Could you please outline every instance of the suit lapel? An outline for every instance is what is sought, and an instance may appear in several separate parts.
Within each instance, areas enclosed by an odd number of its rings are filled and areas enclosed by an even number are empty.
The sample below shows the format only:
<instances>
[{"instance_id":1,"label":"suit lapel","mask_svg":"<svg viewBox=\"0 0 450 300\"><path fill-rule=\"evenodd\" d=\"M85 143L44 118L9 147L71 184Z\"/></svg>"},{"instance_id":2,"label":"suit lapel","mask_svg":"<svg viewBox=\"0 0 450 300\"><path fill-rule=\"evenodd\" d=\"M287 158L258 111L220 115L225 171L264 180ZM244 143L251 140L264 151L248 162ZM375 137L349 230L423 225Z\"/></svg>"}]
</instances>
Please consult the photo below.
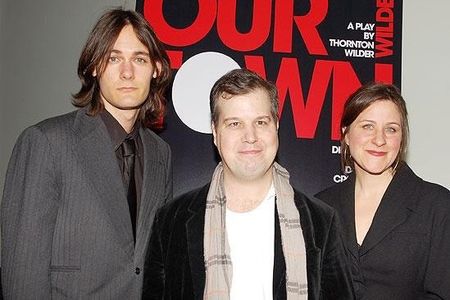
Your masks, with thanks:
<instances>
[{"instance_id":1,"label":"suit lapel","mask_svg":"<svg viewBox=\"0 0 450 300\"><path fill-rule=\"evenodd\" d=\"M273 281L273 299L282 299L283 296L285 296L286 284L286 266L282 246L281 235L281 231L279 222L279 218L276 205L275 206L275 220L274 224L275 228L274 243L274 258Z\"/></svg>"},{"instance_id":2,"label":"suit lapel","mask_svg":"<svg viewBox=\"0 0 450 300\"><path fill-rule=\"evenodd\" d=\"M109 135L105 126L98 116L93 117L86 115L86 109L80 109L74 123L74 133L78 137L73 146L73 150L89 181L93 189L98 195L94 198L101 202L105 211L110 218L112 226L115 228L123 248L128 254L133 255L133 245L134 245L131 225L125 193L123 186L117 161L113 151L113 147Z\"/></svg>"},{"instance_id":3,"label":"suit lapel","mask_svg":"<svg viewBox=\"0 0 450 300\"><path fill-rule=\"evenodd\" d=\"M323 250L317 246L316 242L314 224L311 213L303 199L304 196L296 192L295 191L294 200L295 204L299 212L301 227L305 244L306 252L307 273L308 287L308 297L312 299L319 298L320 292L321 272L321 268L322 255L324 255Z\"/></svg>"},{"instance_id":4,"label":"suit lapel","mask_svg":"<svg viewBox=\"0 0 450 300\"><path fill-rule=\"evenodd\" d=\"M188 209L190 216L186 223L187 247L192 279L195 298L201 299L203 296L206 278L204 260L204 228L205 218L206 200L209 189L209 184L190 198L193 200Z\"/></svg>"},{"instance_id":5,"label":"suit lapel","mask_svg":"<svg viewBox=\"0 0 450 300\"><path fill-rule=\"evenodd\" d=\"M136 251L144 251L148 242L149 234L153 219L148 216L154 216L154 211L159 207L158 204L163 204L162 200L166 198L165 189L160 189L166 185L166 178L161 175L166 173L160 170L167 167L164 165L159 156L157 149L156 141L149 131L148 129L141 127L140 134L143 146L143 152L144 160L142 186L137 226Z\"/></svg>"},{"instance_id":6,"label":"suit lapel","mask_svg":"<svg viewBox=\"0 0 450 300\"><path fill-rule=\"evenodd\" d=\"M363 255L373 248L398 226L404 222L412 211L414 211L414 204L416 197L415 189L417 185L414 181L411 181L410 173L412 173L408 166L403 165L392 180L385 193L376 212L370 228L365 238L360 250L360 254Z\"/></svg>"}]
</instances>

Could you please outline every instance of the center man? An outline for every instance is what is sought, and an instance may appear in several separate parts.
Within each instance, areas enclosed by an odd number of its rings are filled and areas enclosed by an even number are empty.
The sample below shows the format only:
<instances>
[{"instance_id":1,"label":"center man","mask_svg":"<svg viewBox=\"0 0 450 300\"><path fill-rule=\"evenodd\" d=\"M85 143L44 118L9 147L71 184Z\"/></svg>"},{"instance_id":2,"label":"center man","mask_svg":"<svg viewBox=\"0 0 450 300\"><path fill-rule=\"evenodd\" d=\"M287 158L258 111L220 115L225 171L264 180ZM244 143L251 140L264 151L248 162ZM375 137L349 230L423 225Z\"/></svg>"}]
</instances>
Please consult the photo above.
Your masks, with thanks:
<instances>
[{"instance_id":1,"label":"center man","mask_svg":"<svg viewBox=\"0 0 450 300\"><path fill-rule=\"evenodd\" d=\"M226 74L215 83L210 94L210 105L214 142L222 161L217 165L210 183L203 187L183 195L159 211L156 218L147 256L144 277L144 299L353 299L353 290L342 242L334 210L317 200L308 198L291 187L287 170L275 162L278 146L278 95L276 87L253 72L245 69L236 69Z\"/></svg>"}]
</instances>

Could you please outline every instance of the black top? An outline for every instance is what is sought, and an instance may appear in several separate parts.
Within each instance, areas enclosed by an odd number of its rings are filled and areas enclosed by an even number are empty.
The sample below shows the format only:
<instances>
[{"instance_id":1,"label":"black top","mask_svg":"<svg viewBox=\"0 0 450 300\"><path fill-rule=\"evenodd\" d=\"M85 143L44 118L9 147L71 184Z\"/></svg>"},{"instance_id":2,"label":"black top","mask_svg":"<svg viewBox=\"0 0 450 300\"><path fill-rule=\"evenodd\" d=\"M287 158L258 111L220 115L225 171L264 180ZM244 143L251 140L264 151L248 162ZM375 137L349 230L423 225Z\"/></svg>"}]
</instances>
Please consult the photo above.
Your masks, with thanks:
<instances>
[{"instance_id":1,"label":"black top","mask_svg":"<svg viewBox=\"0 0 450 300\"><path fill-rule=\"evenodd\" d=\"M100 113L101 118L104 123L106 127L112 142L116 156L118 164L122 174L124 173L123 166L123 157L121 151L120 146L124 140L128 138L132 138L136 140L136 156L134 172L135 178L136 190L137 212L139 212L139 207L141 195L143 174L143 167L144 157L143 145L139 134L139 130L141 126L139 121L136 122L134 127L132 131L128 134L116 119L105 109ZM126 191L127 190L128 186L125 186Z\"/></svg>"},{"instance_id":2,"label":"black top","mask_svg":"<svg viewBox=\"0 0 450 300\"><path fill-rule=\"evenodd\" d=\"M414 172L405 164L400 166L386 191L374 216L371 227L367 233L363 242L359 248L356 239L354 204L355 175L350 175L347 181L322 191L316 196L335 208L338 212L344 231L344 238L352 263L352 275L358 299L421 299L425 298L442 299L450 299L450 191L441 186L424 181L413 173Z\"/></svg>"}]
</instances>

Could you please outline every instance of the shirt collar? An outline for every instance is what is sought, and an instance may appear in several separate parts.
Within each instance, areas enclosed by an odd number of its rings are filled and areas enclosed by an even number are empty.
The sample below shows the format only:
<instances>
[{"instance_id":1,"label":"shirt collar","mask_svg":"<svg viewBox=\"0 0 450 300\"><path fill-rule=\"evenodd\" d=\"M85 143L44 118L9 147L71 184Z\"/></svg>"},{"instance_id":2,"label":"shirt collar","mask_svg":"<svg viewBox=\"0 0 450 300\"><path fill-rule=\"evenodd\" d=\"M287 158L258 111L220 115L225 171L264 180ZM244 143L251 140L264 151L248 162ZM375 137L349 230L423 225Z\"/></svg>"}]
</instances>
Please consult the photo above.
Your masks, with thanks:
<instances>
[{"instance_id":1,"label":"shirt collar","mask_svg":"<svg viewBox=\"0 0 450 300\"><path fill-rule=\"evenodd\" d=\"M101 118L105 125L107 129L115 150L119 149L118 148L125 139L131 137L135 139L139 135L140 122L136 121L132 131L128 134L116 119L104 108L100 113Z\"/></svg>"}]
</instances>

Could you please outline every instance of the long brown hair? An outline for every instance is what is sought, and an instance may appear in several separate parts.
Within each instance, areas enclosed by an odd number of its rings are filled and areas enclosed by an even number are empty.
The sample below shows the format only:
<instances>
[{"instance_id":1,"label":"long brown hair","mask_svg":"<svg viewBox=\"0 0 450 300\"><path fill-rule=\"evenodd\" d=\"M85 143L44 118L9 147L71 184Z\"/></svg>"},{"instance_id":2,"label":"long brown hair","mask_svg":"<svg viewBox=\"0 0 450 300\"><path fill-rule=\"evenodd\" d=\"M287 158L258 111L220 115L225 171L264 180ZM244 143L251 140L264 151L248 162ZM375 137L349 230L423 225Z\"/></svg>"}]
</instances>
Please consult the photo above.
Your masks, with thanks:
<instances>
[{"instance_id":1,"label":"long brown hair","mask_svg":"<svg viewBox=\"0 0 450 300\"><path fill-rule=\"evenodd\" d=\"M95 115L103 109L103 104L100 98L100 92L98 80L106 68L107 60L114 44L123 28L127 25L131 25L138 39L142 43L148 48L153 67L158 71L157 75L151 82L150 90L147 98L140 110L139 118L144 126L152 128L159 129L162 125L161 120L164 115L166 102L165 95L165 91L171 79L171 71L168 57L161 43L148 23L142 15L134 11L119 9L114 9L106 12L100 17L91 32L81 53L78 65L78 73L82 86L78 93L74 94L72 104L78 107L84 107L90 104L89 114ZM158 62L161 66L160 71L155 67ZM93 76L93 71L97 71L97 76Z\"/></svg>"}]
</instances>

